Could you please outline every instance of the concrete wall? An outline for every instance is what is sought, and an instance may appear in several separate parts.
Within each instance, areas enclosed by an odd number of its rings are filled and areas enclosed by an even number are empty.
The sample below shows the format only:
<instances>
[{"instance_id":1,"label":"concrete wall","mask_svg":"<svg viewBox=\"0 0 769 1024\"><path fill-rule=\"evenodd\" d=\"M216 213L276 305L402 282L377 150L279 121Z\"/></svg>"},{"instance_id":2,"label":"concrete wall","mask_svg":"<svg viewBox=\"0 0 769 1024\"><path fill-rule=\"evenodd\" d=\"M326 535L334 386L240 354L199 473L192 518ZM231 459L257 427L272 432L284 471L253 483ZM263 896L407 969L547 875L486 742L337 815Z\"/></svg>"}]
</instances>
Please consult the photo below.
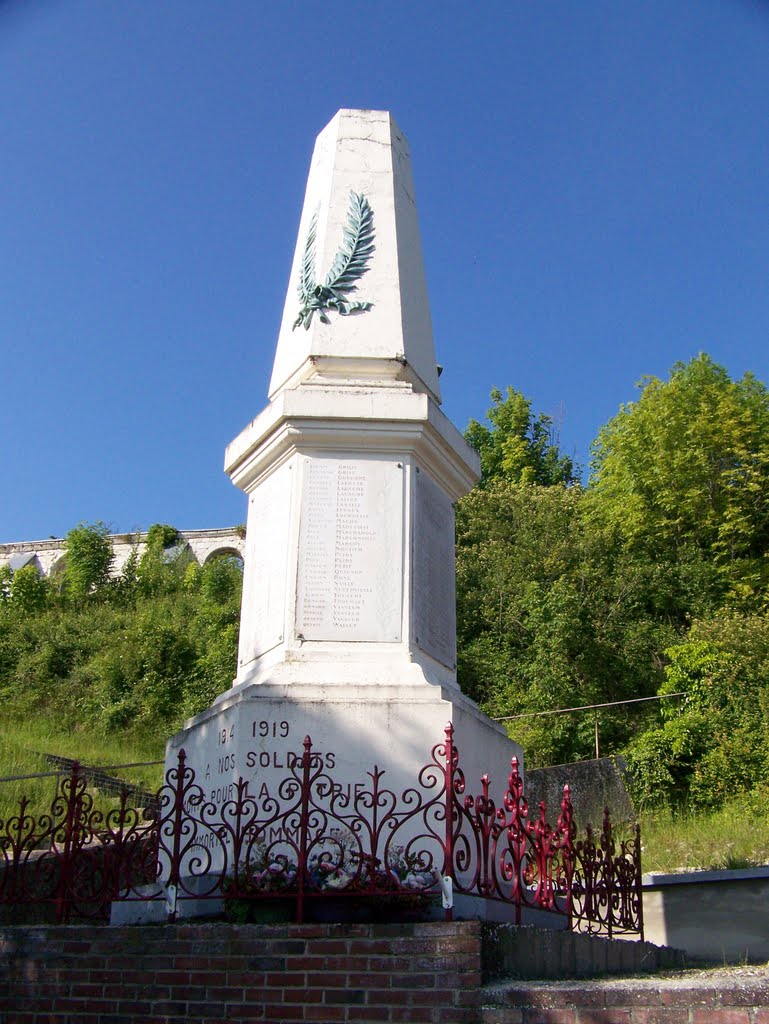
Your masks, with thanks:
<instances>
[{"instance_id":1,"label":"concrete wall","mask_svg":"<svg viewBox=\"0 0 769 1024\"><path fill-rule=\"evenodd\" d=\"M750 960L755 962L769 960L769 866L739 870L699 872L672 875L652 874L643 876L643 906L646 937L656 943L671 945L686 950L689 956L717 962Z\"/></svg>"},{"instance_id":2,"label":"concrete wall","mask_svg":"<svg viewBox=\"0 0 769 1024\"><path fill-rule=\"evenodd\" d=\"M605 757L597 759L537 769L526 770L526 793L531 815L542 800L548 807L548 820L555 821L563 798L563 786L568 783L571 788L571 797L575 819L580 833L589 822L598 830L601 826L605 807L609 807L612 823L633 820L635 812L623 780L624 762L621 757Z\"/></svg>"}]
</instances>

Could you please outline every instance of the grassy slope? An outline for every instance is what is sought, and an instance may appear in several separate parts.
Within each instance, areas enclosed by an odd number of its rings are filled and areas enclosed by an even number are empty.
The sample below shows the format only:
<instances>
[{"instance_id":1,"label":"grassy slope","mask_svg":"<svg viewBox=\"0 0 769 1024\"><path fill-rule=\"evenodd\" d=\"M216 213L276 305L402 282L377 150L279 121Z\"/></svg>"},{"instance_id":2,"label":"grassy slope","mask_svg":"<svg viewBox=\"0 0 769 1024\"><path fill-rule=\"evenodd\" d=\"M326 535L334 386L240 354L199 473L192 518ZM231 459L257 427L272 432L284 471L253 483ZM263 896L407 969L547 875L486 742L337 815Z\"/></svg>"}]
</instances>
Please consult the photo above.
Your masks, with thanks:
<instances>
[{"instance_id":1,"label":"grassy slope","mask_svg":"<svg viewBox=\"0 0 769 1024\"><path fill-rule=\"evenodd\" d=\"M165 742L160 738L128 733L105 736L96 731L82 730L74 734L64 731L52 720L38 714L25 721L4 721L0 726L0 780L12 776L51 772L52 768L43 755L50 754L75 759L92 766L108 766L162 760ZM5 820L10 814L17 813L20 799L25 795L41 810L52 798L57 779L47 778L0 782L0 820ZM162 764L128 769L114 770L113 775L152 791L158 789L162 781Z\"/></svg>"},{"instance_id":2,"label":"grassy slope","mask_svg":"<svg viewBox=\"0 0 769 1024\"><path fill-rule=\"evenodd\" d=\"M767 823L767 810L769 806L769 792L756 791L739 797L717 810L675 813L666 808L641 815L642 863L644 872L674 872L690 869L709 869L732 868L769 864L769 827Z\"/></svg>"}]
</instances>

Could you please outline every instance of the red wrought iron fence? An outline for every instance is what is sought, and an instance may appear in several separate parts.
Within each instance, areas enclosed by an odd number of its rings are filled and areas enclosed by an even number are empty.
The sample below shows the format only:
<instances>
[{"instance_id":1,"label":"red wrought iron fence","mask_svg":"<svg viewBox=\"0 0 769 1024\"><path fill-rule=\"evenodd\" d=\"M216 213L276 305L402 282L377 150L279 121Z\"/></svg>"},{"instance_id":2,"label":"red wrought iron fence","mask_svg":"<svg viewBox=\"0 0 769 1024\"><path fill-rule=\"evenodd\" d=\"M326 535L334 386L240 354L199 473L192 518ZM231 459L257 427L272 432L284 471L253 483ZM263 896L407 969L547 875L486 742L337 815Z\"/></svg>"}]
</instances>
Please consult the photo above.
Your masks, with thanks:
<instances>
[{"instance_id":1,"label":"red wrought iron fence","mask_svg":"<svg viewBox=\"0 0 769 1024\"><path fill-rule=\"evenodd\" d=\"M299 922L332 908L342 916L377 907L382 916L425 914L440 899L448 918L458 897L498 901L510 907L509 919L521 924L530 909L562 916L571 929L602 935L643 934L639 828L617 840L607 810L599 833L590 827L578 838L567 785L555 825L548 824L544 803L531 816L516 758L498 800L493 799L489 776L483 776L476 796L468 792L451 724L410 787L397 793L384 785L385 772L376 766L355 784L340 785L330 774L308 736L273 797L255 798L242 778L233 787L231 797L218 804L208 800L181 750L176 766L168 770L154 809L131 807L125 791L110 811L96 809L82 769L75 763L46 813L32 813L27 799L0 826L0 905L49 905L61 923L83 918L108 920L112 903L164 901L172 921L184 901L218 900L226 911L247 914L255 907L281 901Z\"/></svg>"}]
</instances>

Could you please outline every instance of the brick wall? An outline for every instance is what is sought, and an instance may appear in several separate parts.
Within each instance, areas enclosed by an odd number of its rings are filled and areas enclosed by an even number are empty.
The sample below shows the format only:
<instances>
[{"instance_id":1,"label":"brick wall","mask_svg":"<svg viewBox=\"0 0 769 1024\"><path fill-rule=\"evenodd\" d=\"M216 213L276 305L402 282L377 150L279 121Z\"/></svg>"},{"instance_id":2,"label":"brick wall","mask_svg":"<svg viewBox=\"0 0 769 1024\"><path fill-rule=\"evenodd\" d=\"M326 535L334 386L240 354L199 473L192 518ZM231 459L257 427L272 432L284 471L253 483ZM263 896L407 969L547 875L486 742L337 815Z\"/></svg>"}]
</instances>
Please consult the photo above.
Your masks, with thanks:
<instances>
[{"instance_id":1,"label":"brick wall","mask_svg":"<svg viewBox=\"0 0 769 1024\"><path fill-rule=\"evenodd\" d=\"M480 928L477 922L435 923L399 925L266 925L189 924L149 927L47 926L0 928L0 1024L175 1024L182 1021L206 1024L243 1021L316 1022L424 1022L428 1024L474 1024L480 988Z\"/></svg>"},{"instance_id":2,"label":"brick wall","mask_svg":"<svg viewBox=\"0 0 769 1024\"><path fill-rule=\"evenodd\" d=\"M24 926L0 928L0 1024L237 1024L241 1022L365 1022L431 1024L769 1024L769 971L765 968L744 968L732 973L565 982L507 981L481 987L481 928L477 922L433 923L404 925L268 925L188 924L138 927ZM518 936L527 945L532 939L525 928Z\"/></svg>"}]
</instances>

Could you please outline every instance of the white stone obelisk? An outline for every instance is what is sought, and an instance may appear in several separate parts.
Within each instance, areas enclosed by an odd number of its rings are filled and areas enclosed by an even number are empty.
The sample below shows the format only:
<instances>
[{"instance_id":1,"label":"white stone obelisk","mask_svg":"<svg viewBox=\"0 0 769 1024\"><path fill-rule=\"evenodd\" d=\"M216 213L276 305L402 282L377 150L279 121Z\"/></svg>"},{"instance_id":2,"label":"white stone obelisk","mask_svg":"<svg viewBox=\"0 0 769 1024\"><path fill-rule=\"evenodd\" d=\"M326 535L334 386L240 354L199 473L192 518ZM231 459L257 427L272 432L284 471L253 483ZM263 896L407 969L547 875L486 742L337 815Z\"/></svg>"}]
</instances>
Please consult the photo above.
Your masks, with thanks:
<instances>
[{"instance_id":1,"label":"white stone obelisk","mask_svg":"<svg viewBox=\"0 0 769 1024\"><path fill-rule=\"evenodd\" d=\"M453 503L473 486L479 475L478 457L439 408L440 394L408 147L388 112L342 109L319 135L312 160L270 386L269 404L228 447L224 465L233 482L249 496L238 671L231 689L168 742L169 765L182 745L208 796L218 802L229 794L238 775L248 780L251 793L272 794L307 734L339 784L360 780L375 763L386 771L384 783L399 791L412 784L451 720L470 793L480 791L480 775L488 771L502 792L513 753L522 761L520 749L459 690L456 679L456 652Z\"/></svg>"}]
</instances>

